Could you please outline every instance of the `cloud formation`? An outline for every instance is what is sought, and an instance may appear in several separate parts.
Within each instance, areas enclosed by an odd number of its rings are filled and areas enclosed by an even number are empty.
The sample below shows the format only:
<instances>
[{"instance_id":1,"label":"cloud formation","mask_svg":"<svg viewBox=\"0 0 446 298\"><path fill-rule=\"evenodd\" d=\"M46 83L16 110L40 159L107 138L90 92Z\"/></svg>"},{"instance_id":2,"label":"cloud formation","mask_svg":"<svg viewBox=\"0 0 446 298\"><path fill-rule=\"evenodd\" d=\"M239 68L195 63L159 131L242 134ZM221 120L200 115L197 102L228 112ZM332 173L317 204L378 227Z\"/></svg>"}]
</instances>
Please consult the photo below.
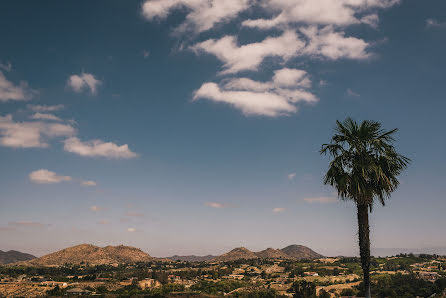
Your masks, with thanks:
<instances>
[{"instance_id":1,"label":"cloud formation","mask_svg":"<svg viewBox=\"0 0 446 298\"><path fill-rule=\"evenodd\" d=\"M255 81L248 78L235 78L231 79L225 84L222 87L215 83L204 83L194 94L194 100L203 99L207 99L216 102L220 102L229 104L240 110L246 115L256 115L274 117L284 115L288 115L297 111L296 104L300 102L313 103L317 102L318 98L313 94L305 89L311 88L311 81L307 73L304 70L284 68L283 69L275 71L272 80L268 82Z\"/></svg>"},{"instance_id":2,"label":"cloud formation","mask_svg":"<svg viewBox=\"0 0 446 298\"><path fill-rule=\"evenodd\" d=\"M217 202L205 202L204 205L208 207L219 209L221 208L225 208L225 205L221 203Z\"/></svg>"},{"instance_id":3,"label":"cloud formation","mask_svg":"<svg viewBox=\"0 0 446 298\"><path fill-rule=\"evenodd\" d=\"M96 186L98 184L94 181L90 180L85 180L87 181L81 181L81 185L83 186L92 187Z\"/></svg>"},{"instance_id":4,"label":"cloud formation","mask_svg":"<svg viewBox=\"0 0 446 298\"><path fill-rule=\"evenodd\" d=\"M94 75L89 73L81 73L80 75L76 75L76 74L70 76L67 82L67 86L69 86L74 92L79 93L85 90L89 90L92 95L96 94L98 86L102 84L101 80L96 79Z\"/></svg>"},{"instance_id":5,"label":"cloud formation","mask_svg":"<svg viewBox=\"0 0 446 298\"><path fill-rule=\"evenodd\" d=\"M50 171L46 169L42 169L31 172L29 175L29 178L31 182L39 184L48 184L59 183L65 181L70 181L73 179L69 176L65 176L59 175L54 172Z\"/></svg>"},{"instance_id":6,"label":"cloud formation","mask_svg":"<svg viewBox=\"0 0 446 298\"><path fill-rule=\"evenodd\" d=\"M34 95L38 93L36 90L29 88L28 84L23 81L16 85L12 82L8 80L5 76L1 70L0 72L0 102L13 101L23 101L30 100Z\"/></svg>"},{"instance_id":7,"label":"cloud formation","mask_svg":"<svg viewBox=\"0 0 446 298\"><path fill-rule=\"evenodd\" d=\"M72 126L66 124L41 122L40 121L34 122L17 122L13 121L12 115L7 115L5 116L0 116L0 144L7 147L26 148L41 148L49 146L47 142L50 139L58 137L66 137L74 135L76 131Z\"/></svg>"},{"instance_id":8,"label":"cloud formation","mask_svg":"<svg viewBox=\"0 0 446 298\"><path fill-rule=\"evenodd\" d=\"M270 29L295 24L327 25L346 26L356 24L363 23L373 26L376 24L376 20L370 21L376 18L376 9L381 9L390 7L400 2L399 0L310 0L296 0L292 1L276 0L267 0L261 1L263 9L274 16L269 19L262 19L246 20L241 24L244 26L262 29Z\"/></svg>"},{"instance_id":9,"label":"cloud formation","mask_svg":"<svg viewBox=\"0 0 446 298\"><path fill-rule=\"evenodd\" d=\"M179 33L190 31L198 33L211 29L217 24L226 22L235 18L241 12L247 9L251 1L249 0L146 0L142 6L142 12L145 18L149 20L166 18L171 11L182 8L186 8L188 12L185 20L175 31Z\"/></svg>"},{"instance_id":10,"label":"cloud formation","mask_svg":"<svg viewBox=\"0 0 446 298\"><path fill-rule=\"evenodd\" d=\"M112 142L105 142L101 140L94 140L83 142L76 137L72 137L64 140L64 149L65 151L77 154L81 156L92 157L104 157L108 158L117 159L124 158L124 159L137 157L138 155L130 150L126 144L120 146Z\"/></svg>"},{"instance_id":11,"label":"cloud formation","mask_svg":"<svg viewBox=\"0 0 446 298\"><path fill-rule=\"evenodd\" d=\"M57 121L61 121L63 120L55 115L47 113L42 113L38 112L34 114L29 118L36 120L46 120Z\"/></svg>"},{"instance_id":12,"label":"cloud formation","mask_svg":"<svg viewBox=\"0 0 446 298\"><path fill-rule=\"evenodd\" d=\"M273 208L272 211L274 213L281 213L285 211L286 210L285 208L277 207L278 208Z\"/></svg>"},{"instance_id":13,"label":"cloud formation","mask_svg":"<svg viewBox=\"0 0 446 298\"><path fill-rule=\"evenodd\" d=\"M337 202L337 199L334 197L307 197L309 198L304 198L304 201L308 203L320 203L322 204L333 203Z\"/></svg>"},{"instance_id":14,"label":"cloud formation","mask_svg":"<svg viewBox=\"0 0 446 298\"><path fill-rule=\"evenodd\" d=\"M53 105L30 105L26 105L28 106L26 107L35 112L53 112L58 111L64 108L64 106L63 104Z\"/></svg>"},{"instance_id":15,"label":"cloud formation","mask_svg":"<svg viewBox=\"0 0 446 298\"><path fill-rule=\"evenodd\" d=\"M266 57L279 57L286 61L292 57L296 56L297 52L303 48L305 44L302 40L299 40L298 35L292 30L284 31L280 36L274 37L269 37L260 42L252 43L239 46L235 36L226 36L219 39L211 39L198 43L190 48L197 53L203 52L215 55L223 64L224 70L220 73L224 74L235 73L246 70L256 71Z\"/></svg>"},{"instance_id":16,"label":"cloud formation","mask_svg":"<svg viewBox=\"0 0 446 298\"><path fill-rule=\"evenodd\" d=\"M437 28L441 27L442 28L446 28L446 22L440 22L436 19L434 18L430 18L426 20L426 28L433 28L437 27Z\"/></svg>"},{"instance_id":17,"label":"cloud formation","mask_svg":"<svg viewBox=\"0 0 446 298\"><path fill-rule=\"evenodd\" d=\"M291 173L289 174L288 175L288 179L290 180L294 180L296 176L296 173Z\"/></svg>"}]
</instances>

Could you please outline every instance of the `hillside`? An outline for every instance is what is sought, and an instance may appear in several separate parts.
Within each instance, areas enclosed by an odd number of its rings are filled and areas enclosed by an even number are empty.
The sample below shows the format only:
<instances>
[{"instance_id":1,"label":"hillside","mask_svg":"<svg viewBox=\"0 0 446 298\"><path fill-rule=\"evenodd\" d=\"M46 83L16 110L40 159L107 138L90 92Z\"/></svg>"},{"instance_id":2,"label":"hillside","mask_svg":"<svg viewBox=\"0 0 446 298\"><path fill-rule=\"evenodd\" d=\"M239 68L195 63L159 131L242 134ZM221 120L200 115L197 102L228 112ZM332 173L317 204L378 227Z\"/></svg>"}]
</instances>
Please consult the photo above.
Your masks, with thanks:
<instances>
[{"instance_id":1,"label":"hillside","mask_svg":"<svg viewBox=\"0 0 446 298\"><path fill-rule=\"evenodd\" d=\"M118 246L112 246L100 247L88 244L83 244L71 247L25 262L25 264L35 266L59 266L67 263L72 264L88 263L92 265L110 264L117 263L126 263L147 262L153 259L150 255L137 248L122 245Z\"/></svg>"},{"instance_id":2,"label":"hillside","mask_svg":"<svg viewBox=\"0 0 446 298\"><path fill-rule=\"evenodd\" d=\"M255 253L243 247L239 247L234 249L229 252L214 258L212 261L223 262L232 261L242 259L254 259L259 258Z\"/></svg>"},{"instance_id":3,"label":"hillside","mask_svg":"<svg viewBox=\"0 0 446 298\"><path fill-rule=\"evenodd\" d=\"M31 260L36 258L36 257L30 254L20 252L15 250L5 251L0 250L0 264L8 264L22 261L26 261Z\"/></svg>"},{"instance_id":4,"label":"hillside","mask_svg":"<svg viewBox=\"0 0 446 298\"><path fill-rule=\"evenodd\" d=\"M268 248L266 249L255 253L259 258L266 259L292 259L292 257L291 257L279 249Z\"/></svg>"},{"instance_id":5,"label":"hillside","mask_svg":"<svg viewBox=\"0 0 446 298\"><path fill-rule=\"evenodd\" d=\"M183 256L176 255L166 258L175 261L195 262L206 262L211 260L215 258L216 256L211 255L203 256L197 256L193 255Z\"/></svg>"},{"instance_id":6,"label":"hillside","mask_svg":"<svg viewBox=\"0 0 446 298\"><path fill-rule=\"evenodd\" d=\"M281 249L282 252L291 257L295 259L313 259L322 258L323 256L317 253L311 249L305 246L301 245L291 245Z\"/></svg>"},{"instance_id":7,"label":"hillside","mask_svg":"<svg viewBox=\"0 0 446 298\"><path fill-rule=\"evenodd\" d=\"M323 256L315 252L309 248L305 246L299 245L291 245L282 249L278 249L268 248L264 250L257 252L253 252L243 247L238 248L234 249L229 252L215 258L211 261L223 262L232 261L242 259L254 259L258 258L265 259L313 259L322 258Z\"/></svg>"}]
</instances>

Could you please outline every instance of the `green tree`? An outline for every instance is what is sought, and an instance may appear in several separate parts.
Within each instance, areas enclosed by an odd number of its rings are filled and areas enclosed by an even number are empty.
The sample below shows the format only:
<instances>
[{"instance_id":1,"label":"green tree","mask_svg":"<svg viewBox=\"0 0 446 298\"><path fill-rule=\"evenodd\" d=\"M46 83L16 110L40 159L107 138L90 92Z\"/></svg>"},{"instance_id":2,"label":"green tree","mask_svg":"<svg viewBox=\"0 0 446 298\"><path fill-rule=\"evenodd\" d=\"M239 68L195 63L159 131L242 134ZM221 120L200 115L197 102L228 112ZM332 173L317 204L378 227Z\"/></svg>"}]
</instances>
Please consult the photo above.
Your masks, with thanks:
<instances>
[{"instance_id":1,"label":"green tree","mask_svg":"<svg viewBox=\"0 0 446 298\"><path fill-rule=\"evenodd\" d=\"M375 201L379 201L384 206L385 201L398 186L399 182L397 178L410 162L408 158L396 152L393 144L394 140L393 136L397 129L387 131L381 128L381 123L373 121L363 121L360 125L348 117L344 122L337 121L337 127L330 143L322 145L321 154L329 154L332 158L327 172L324 179L324 183L335 187L340 198L344 200L353 200L357 207L358 230L361 265L364 277L365 298L371 297L370 286L370 246L368 213L372 211Z\"/></svg>"},{"instance_id":2,"label":"green tree","mask_svg":"<svg viewBox=\"0 0 446 298\"><path fill-rule=\"evenodd\" d=\"M299 280L297 281L296 281L292 284L291 289L294 293L293 297L296 298L315 298L316 296L316 287L313 283L305 281L306 280Z\"/></svg>"}]
</instances>

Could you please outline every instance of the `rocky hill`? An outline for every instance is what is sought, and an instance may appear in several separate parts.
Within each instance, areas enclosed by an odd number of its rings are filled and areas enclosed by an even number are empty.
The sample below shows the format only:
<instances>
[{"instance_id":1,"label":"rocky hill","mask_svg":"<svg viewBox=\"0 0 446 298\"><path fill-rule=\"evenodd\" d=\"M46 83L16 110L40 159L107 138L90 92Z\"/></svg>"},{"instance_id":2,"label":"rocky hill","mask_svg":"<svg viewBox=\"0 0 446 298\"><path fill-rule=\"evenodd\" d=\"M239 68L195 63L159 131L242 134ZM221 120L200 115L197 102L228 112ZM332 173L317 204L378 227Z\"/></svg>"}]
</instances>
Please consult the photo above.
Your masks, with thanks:
<instances>
[{"instance_id":1,"label":"rocky hill","mask_svg":"<svg viewBox=\"0 0 446 298\"><path fill-rule=\"evenodd\" d=\"M193 255L183 256L176 255L166 258L175 261L195 262L206 262L211 260L215 258L216 256L211 255L203 256L197 256Z\"/></svg>"},{"instance_id":2,"label":"rocky hill","mask_svg":"<svg viewBox=\"0 0 446 298\"><path fill-rule=\"evenodd\" d=\"M278 249L268 248L259 252L253 252L243 247L234 249L229 252L215 258L211 261L224 262L237 260L242 259L254 259L258 258L265 259L313 259L322 258L323 256L315 252L309 248L305 246L299 245L291 245L282 249Z\"/></svg>"},{"instance_id":3,"label":"rocky hill","mask_svg":"<svg viewBox=\"0 0 446 298\"><path fill-rule=\"evenodd\" d=\"M30 254L20 252L15 250L5 251L0 250L0 264L7 264L14 263L22 261L26 261L31 260L36 258L36 257Z\"/></svg>"},{"instance_id":4,"label":"rocky hill","mask_svg":"<svg viewBox=\"0 0 446 298\"><path fill-rule=\"evenodd\" d=\"M119 263L128 263L147 262L153 259L150 255L137 248L122 245L118 246L112 246L100 247L88 244L83 244L71 247L28 261L22 263L33 266L60 266L67 263L74 264L87 263L91 265L97 265Z\"/></svg>"},{"instance_id":5,"label":"rocky hill","mask_svg":"<svg viewBox=\"0 0 446 298\"><path fill-rule=\"evenodd\" d=\"M311 249L305 246L301 245L291 245L281 249L282 252L291 257L294 259L316 259L324 257Z\"/></svg>"},{"instance_id":6,"label":"rocky hill","mask_svg":"<svg viewBox=\"0 0 446 298\"><path fill-rule=\"evenodd\" d=\"M214 258L212 261L221 262L232 261L242 259L254 259L259 258L255 253L243 247L239 247L234 249L229 252Z\"/></svg>"},{"instance_id":7,"label":"rocky hill","mask_svg":"<svg viewBox=\"0 0 446 298\"><path fill-rule=\"evenodd\" d=\"M259 258L266 259L294 259L279 249L268 248L266 249L255 253Z\"/></svg>"}]
</instances>

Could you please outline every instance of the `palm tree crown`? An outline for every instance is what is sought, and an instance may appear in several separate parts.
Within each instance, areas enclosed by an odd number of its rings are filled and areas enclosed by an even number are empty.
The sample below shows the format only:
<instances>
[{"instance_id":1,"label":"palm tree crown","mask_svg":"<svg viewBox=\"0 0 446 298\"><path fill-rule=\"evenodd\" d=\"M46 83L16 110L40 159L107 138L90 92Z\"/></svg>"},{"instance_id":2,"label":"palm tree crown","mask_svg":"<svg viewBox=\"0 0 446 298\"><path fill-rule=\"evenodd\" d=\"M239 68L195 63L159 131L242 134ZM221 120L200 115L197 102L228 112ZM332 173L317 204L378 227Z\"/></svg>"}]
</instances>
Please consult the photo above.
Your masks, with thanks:
<instances>
[{"instance_id":1,"label":"palm tree crown","mask_svg":"<svg viewBox=\"0 0 446 298\"><path fill-rule=\"evenodd\" d=\"M365 205L372 209L375 200L379 200L384 206L385 201L398 186L399 184L397 177L407 166L410 161L410 159L402 155L398 154L392 144L394 140L393 135L398 129L394 129L389 131L382 130L380 122L370 121L363 121L359 126L352 118L348 118L342 122L338 121L335 133L331 140L331 144L325 144L322 146L321 153L328 154L333 157L323 182L336 188L341 199L353 200L358 205Z\"/></svg>"}]
</instances>

